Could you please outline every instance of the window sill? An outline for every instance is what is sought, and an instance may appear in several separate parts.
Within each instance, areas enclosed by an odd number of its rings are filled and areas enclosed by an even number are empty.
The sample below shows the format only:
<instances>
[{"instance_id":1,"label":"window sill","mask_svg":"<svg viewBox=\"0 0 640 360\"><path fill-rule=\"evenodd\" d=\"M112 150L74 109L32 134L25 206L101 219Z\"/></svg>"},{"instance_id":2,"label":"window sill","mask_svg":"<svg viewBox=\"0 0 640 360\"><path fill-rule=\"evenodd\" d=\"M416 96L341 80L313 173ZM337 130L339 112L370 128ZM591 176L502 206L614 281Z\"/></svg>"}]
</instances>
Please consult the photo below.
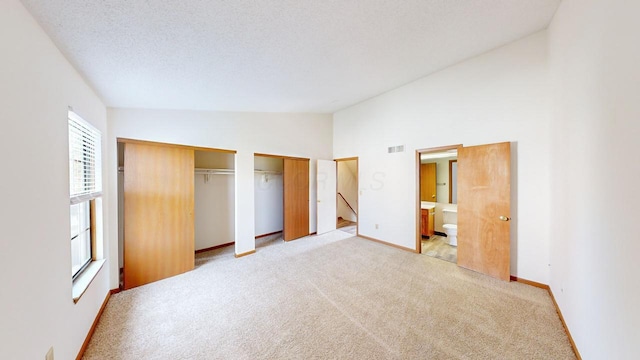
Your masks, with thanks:
<instances>
[{"instance_id":1,"label":"window sill","mask_svg":"<svg viewBox=\"0 0 640 360\"><path fill-rule=\"evenodd\" d=\"M100 260L92 261L82 273L73 281L72 288L72 294L74 303L77 303L81 297L85 292L88 288L91 283L105 263L104 259Z\"/></svg>"}]
</instances>

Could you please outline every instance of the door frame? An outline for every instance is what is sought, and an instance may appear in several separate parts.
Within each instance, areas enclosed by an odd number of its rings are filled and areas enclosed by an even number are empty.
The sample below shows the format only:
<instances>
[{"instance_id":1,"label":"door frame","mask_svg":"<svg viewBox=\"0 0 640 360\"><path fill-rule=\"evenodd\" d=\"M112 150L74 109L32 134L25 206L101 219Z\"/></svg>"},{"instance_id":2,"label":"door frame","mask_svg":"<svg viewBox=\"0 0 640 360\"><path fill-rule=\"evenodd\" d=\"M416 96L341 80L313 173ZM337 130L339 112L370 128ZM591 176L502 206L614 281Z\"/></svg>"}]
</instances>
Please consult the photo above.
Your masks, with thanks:
<instances>
[{"instance_id":1,"label":"door frame","mask_svg":"<svg viewBox=\"0 0 640 360\"><path fill-rule=\"evenodd\" d=\"M196 151L219 152L237 154L237 150L232 150L224 149L203 147L171 143L167 143L151 141L134 139L128 138L121 138L116 138L117 143L131 143L136 144L151 145L177 148L190 149Z\"/></svg>"},{"instance_id":2,"label":"door frame","mask_svg":"<svg viewBox=\"0 0 640 360\"><path fill-rule=\"evenodd\" d=\"M416 235L416 245L415 249L416 253L420 254L422 249L422 245L421 226L421 195L420 191L421 181L421 160L420 158L422 154L432 153L445 151L450 150L459 149L464 146L461 144L456 144L458 145L453 145L437 147L418 149L416 151L416 161L415 165L416 181L416 197L415 210L416 227L415 231Z\"/></svg>"},{"instance_id":3,"label":"door frame","mask_svg":"<svg viewBox=\"0 0 640 360\"><path fill-rule=\"evenodd\" d=\"M338 162L351 161L356 161L356 176L357 190L356 194L357 200L356 209L356 236L359 236L359 229L360 217L359 213L360 213L359 207L360 199L359 201L360 191L360 186L359 163L359 157L355 157L339 158L333 160L336 162L336 198L338 191ZM336 215L337 211L338 201L336 201ZM337 216L336 218L336 228L337 226Z\"/></svg>"}]
</instances>

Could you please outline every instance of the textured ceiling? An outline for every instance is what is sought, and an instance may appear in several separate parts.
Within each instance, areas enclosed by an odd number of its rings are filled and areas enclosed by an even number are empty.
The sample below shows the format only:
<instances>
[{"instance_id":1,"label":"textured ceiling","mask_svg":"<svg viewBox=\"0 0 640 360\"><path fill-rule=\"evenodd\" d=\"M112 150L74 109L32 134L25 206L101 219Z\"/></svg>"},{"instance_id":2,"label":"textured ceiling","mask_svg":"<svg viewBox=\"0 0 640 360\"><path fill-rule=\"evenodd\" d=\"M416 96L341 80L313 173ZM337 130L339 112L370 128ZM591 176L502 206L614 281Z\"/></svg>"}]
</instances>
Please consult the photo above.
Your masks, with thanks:
<instances>
[{"instance_id":1,"label":"textured ceiling","mask_svg":"<svg viewBox=\"0 0 640 360\"><path fill-rule=\"evenodd\" d=\"M518 39L547 27L561 0L212 0L21 0L65 55L95 89L108 106L117 107L241 111L297 112L333 112L412 81L465 59Z\"/></svg>"}]
</instances>

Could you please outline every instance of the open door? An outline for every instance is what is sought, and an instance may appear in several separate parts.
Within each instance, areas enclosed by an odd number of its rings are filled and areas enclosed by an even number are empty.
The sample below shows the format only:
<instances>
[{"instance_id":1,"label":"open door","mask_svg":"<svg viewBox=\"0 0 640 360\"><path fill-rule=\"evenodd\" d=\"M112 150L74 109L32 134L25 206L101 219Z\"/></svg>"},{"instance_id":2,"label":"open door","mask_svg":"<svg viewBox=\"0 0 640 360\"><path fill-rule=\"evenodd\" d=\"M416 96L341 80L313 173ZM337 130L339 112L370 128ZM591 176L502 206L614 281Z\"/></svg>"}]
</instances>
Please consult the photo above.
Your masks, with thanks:
<instances>
[{"instance_id":1,"label":"open door","mask_svg":"<svg viewBox=\"0 0 640 360\"><path fill-rule=\"evenodd\" d=\"M317 234L322 234L336 229L337 197L337 185L336 162L329 160L317 160Z\"/></svg>"},{"instance_id":2,"label":"open door","mask_svg":"<svg viewBox=\"0 0 640 360\"><path fill-rule=\"evenodd\" d=\"M461 147L458 152L458 265L505 281L510 280L510 142L468 147Z\"/></svg>"},{"instance_id":3,"label":"open door","mask_svg":"<svg viewBox=\"0 0 640 360\"><path fill-rule=\"evenodd\" d=\"M436 163L426 163L420 165L420 195L421 201L436 202Z\"/></svg>"},{"instance_id":4,"label":"open door","mask_svg":"<svg viewBox=\"0 0 640 360\"><path fill-rule=\"evenodd\" d=\"M189 271L194 268L194 150L177 147L131 143L125 143L124 152L124 288L128 289Z\"/></svg>"},{"instance_id":5,"label":"open door","mask_svg":"<svg viewBox=\"0 0 640 360\"><path fill-rule=\"evenodd\" d=\"M289 241L309 235L309 159L284 158L283 182L284 190L284 224L283 241Z\"/></svg>"}]
</instances>

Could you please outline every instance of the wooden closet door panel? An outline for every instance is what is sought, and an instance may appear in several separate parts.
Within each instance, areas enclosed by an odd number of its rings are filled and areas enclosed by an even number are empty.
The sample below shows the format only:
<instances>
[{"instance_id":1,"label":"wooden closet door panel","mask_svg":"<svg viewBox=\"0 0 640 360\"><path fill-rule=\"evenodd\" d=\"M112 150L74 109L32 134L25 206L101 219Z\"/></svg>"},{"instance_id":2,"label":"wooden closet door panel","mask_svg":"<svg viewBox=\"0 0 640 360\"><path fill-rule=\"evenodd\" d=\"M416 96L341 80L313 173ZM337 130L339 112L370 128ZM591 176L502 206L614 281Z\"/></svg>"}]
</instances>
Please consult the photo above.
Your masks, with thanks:
<instances>
[{"instance_id":1,"label":"wooden closet door panel","mask_svg":"<svg viewBox=\"0 0 640 360\"><path fill-rule=\"evenodd\" d=\"M283 179L284 183L284 228L283 239L286 241L292 240L309 235L309 159L290 159L284 158L284 165Z\"/></svg>"},{"instance_id":2,"label":"wooden closet door panel","mask_svg":"<svg viewBox=\"0 0 640 360\"><path fill-rule=\"evenodd\" d=\"M125 148L124 199L124 288L128 289L189 271L194 268L194 154L193 150L176 147L126 143Z\"/></svg>"}]
</instances>

